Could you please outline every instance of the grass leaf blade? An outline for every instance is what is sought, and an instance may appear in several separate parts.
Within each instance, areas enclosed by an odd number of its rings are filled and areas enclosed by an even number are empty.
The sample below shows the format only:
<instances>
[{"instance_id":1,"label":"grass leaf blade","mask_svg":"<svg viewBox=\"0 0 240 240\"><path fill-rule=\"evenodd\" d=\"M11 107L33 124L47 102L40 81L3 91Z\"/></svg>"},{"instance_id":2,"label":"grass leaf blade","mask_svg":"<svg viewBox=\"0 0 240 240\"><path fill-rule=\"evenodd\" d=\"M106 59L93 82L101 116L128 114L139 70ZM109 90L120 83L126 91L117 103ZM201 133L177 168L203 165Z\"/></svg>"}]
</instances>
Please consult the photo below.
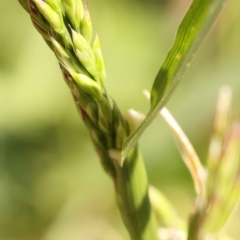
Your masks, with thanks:
<instances>
[{"instance_id":1,"label":"grass leaf blade","mask_svg":"<svg viewBox=\"0 0 240 240\"><path fill-rule=\"evenodd\" d=\"M177 84L183 77L188 68L192 62L196 54L204 42L215 23L229 0L194 0L186 14L179 28L173 45L157 75L151 91L151 108L145 120L142 124L126 141L123 146L122 158L124 159L132 148L137 142L145 130L157 116L159 112L165 105L171 95Z\"/></svg>"}]
</instances>

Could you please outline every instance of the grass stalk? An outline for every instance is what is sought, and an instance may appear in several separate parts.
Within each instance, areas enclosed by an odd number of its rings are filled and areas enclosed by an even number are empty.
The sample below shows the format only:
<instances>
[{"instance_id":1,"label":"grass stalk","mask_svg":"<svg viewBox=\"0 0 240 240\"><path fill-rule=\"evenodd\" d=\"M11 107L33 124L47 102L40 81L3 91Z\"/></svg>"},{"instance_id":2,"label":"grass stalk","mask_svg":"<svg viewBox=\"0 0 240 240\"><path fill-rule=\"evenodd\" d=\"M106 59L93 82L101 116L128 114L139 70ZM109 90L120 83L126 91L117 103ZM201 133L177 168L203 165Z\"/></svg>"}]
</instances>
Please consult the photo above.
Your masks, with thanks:
<instances>
[{"instance_id":1,"label":"grass stalk","mask_svg":"<svg viewBox=\"0 0 240 240\"><path fill-rule=\"evenodd\" d=\"M149 198L148 193L148 181L146 172L143 160L140 152L137 145L128 155L122 168L119 164L115 164L116 172L116 177L114 180L116 192L117 203L119 208L121 212L122 218L130 234L132 240L157 240L157 223L151 207Z\"/></svg>"},{"instance_id":2,"label":"grass stalk","mask_svg":"<svg viewBox=\"0 0 240 240\"><path fill-rule=\"evenodd\" d=\"M106 74L102 55L98 35L93 36L93 30L90 16L88 10L88 6L83 7L82 0L19 0L21 4L29 13L34 26L42 36L48 45L55 54L59 62L63 76L73 96L77 108L89 132L104 169L112 178L115 186L117 202L124 222L128 230L132 240L157 240L157 226L155 216L152 212L148 194L148 180L144 164L140 153L138 147L128 154L126 163L122 166L118 156L124 142L129 134L129 125L116 104L110 100L105 88L105 84Z\"/></svg>"}]
</instances>

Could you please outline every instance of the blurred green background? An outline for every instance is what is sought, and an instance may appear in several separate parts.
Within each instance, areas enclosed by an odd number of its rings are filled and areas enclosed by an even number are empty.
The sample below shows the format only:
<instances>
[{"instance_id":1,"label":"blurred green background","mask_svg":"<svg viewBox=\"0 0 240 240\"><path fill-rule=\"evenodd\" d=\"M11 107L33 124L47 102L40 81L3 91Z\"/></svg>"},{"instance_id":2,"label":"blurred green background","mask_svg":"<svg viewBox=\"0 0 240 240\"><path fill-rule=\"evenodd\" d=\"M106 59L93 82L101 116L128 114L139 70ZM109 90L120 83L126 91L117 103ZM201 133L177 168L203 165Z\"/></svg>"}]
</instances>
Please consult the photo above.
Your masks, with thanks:
<instances>
[{"instance_id":1,"label":"blurred green background","mask_svg":"<svg viewBox=\"0 0 240 240\"><path fill-rule=\"evenodd\" d=\"M102 170L96 154L93 150L89 135L78 115L68 90L62 78L56 59L34 28L27 13L22 9L18 1L0 1L0 240L122 240L129 239L115 204L113 185L109 177ZM117 102L122 111L132 108L146 113L149 105L142 93L142 88L150 89L155 76L173 41L176 30L191 0L90 0L89 5L94 27L99 32L107 70L107 90ZM220 86L227 83L233 88L233 117L240 116L240 27L240 4L238 0L232 0L214 29L188 73L169 102L168 107L191 140L203 162L206 160L218 90ZM186 169L175 146L170 131L160 117L146 132L141 139L140 144L149 176L150 183L161 189L168 197L182 217L187 220L193 205L194 191L190 175ZM236 209L226 227L226 232L238 240L240 236L240 208Z\"/></svg>"}]
</instances>

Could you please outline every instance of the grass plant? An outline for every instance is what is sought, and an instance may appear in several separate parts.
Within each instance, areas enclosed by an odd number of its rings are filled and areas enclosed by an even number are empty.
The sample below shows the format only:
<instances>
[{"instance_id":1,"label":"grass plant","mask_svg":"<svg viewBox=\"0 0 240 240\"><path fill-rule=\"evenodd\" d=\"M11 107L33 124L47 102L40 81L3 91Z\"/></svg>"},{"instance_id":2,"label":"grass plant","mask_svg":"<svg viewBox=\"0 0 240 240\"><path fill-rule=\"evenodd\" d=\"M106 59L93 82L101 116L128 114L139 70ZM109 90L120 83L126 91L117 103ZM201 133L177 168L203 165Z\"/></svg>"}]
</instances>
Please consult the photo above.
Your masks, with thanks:
<instances>
[{"instance_id":1,"label":"grass plant","mask_svg":"<svg viewBox=\"0 0 240 240\"><path fill-rule=\"evenodd\" d=\"M195 150L181 128L164 106L178 83L182 78L226 5L228 0L194 0L181 23L174 43L155 79L151 92L146 94L150 100L151 106L147 115L131 110L125 114L121 113L117 104L108 94L105 87L106 73L98 35L93 30L88 4L84 5L82 0L19 0L24 9L29 13L33 24L57 58L64 79L71 92L77 109L88 130L104 170L111 178L114 184L116 195L116 201L124 223L132 240L178 240L186 239L191 240L226 239L221 230L225 224L237 201L240 190L239 182L240 166L240 124L237 120L233 125L229 119L231 96L231 90L227 87L221 88L214 126L213 136L210 145L207 167L203 166ZM189 221L185 222L177 216L176 212L167 199L158 189L149 186L146 170L137 142L145 130L158 115L162 115L172 131L181 155L192 176L197 195L194 208Z\"/></svg>"}]
</instances>

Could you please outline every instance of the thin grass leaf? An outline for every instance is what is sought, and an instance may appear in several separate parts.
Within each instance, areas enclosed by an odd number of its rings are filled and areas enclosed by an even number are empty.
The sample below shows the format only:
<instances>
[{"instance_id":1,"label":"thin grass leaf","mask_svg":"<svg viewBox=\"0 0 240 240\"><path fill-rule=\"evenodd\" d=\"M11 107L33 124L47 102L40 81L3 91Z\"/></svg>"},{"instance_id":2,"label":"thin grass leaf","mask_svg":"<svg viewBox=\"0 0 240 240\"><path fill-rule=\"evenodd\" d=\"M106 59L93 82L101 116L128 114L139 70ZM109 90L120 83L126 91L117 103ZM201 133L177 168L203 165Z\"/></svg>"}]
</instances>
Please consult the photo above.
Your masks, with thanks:
<instances>
[{"instance_id":1,"label":"thin grass leaf","mask_svg":"<svg viewBox=\"0 0 240 240\"><path fill-rule=\"evenodd\" d=\"M181 229L181 230L185 228L183 221L179 217L176 211L172 205L162 192L161 192L156 188L150 185L149 190L149 195L151 204L159 222L159 225L162 226L169 228L173 228Z\"/></svg>"},{"instance_id":2,"label":"thin grass leaf","mask_svg":"<svg viewBox=\"0 0 240 240\"><path fill-rule=\"evenodd\" d=\"M214 191L210 199L210 207L208 211L208 215L206 217L205 226L206 232L210 232L215 233L219 232L223 227L227 221L235 206L238 201L239 196L240 192L240 122L236 122L229 133L225 142L225 147L223 155L219 162L219 168L214 180L215 182L215 186Z\"/></svg>"},{"instance_id":3,"label":"thin grass leaf","mask_svg":"<svg viewBox=\"0 0 240 240\"><path fill-rule=\"evenodd\" d=\"M206 194L206 182L205 171L203 167L195 150L187 137L183 131L170 113L166 108L162 108L161 115L166 122L169 126L172 131L175 141L184 162L189 170L194 182L196 193L204 199Z\"/></svg>"},{"instance_id":4,"label":"thin grass leaf","mask_svg":"<svg viewBox=\"0 0 240 240\"><path fill-rule=\"evenodd\" d=\"M213 133L211 138L208 157L207 163L208 175L208 194L210 198L212 194L215 186L215 181L220 165L220 160L223 153L223 149L224 141L229 129L230 123L231 102L232 98L232 91L230 87L228 86L222 86L219 92L219 95L216 112L215 116Z\"/></svg>"},{"instance_id":5,"label":"thin grass leaf","mask_svg":"<svg viewBox=\"0 0 240 240\"><path fill-rule=\"evenodd\" d=\"M123 146L122 153L123 160L134 145L135 145L145 130L157 116L160 110L163 108L177 84L183 77L193 60L196 54L202 45L228 1L229 0L194 0L183 20L179 28L175 41L162 66L155 80L151 93L151 108L144 122L126 141Z\"/></svg>"},{"instance_id":6,"label":"thin grass leaf","mask_svg":"<svg viewBox=\"0 0 240 240\"><path fill-rule=\"evenodd\" d=\"M172 131L177 146L184 162L187 167L188 168L193 179L196 192L203 199L204 199L206 194L206 180L204 167L203 167L199 158L194 148L189 140L177 122L171 114L167 109L168 108L163 108L160 113L163 118L166 122ZM150 99L150 93L146 90L144 90L144 93L147 98Z\"/></svg>"},{"instance_id":7,"label":"thin grass leaf","mask_svg":"<svg viewBox=\"0 0 240 240\"><path fill-rule=\"evenodd\" d=\"M216 221L216 223L214 227L216 230L221 229L223 228L229 219L237 204L239 200L240 192L240 172L239 172L234 182L231 190L228 197L223 204L221 214L219 214L220 218Z\"/></svg>"}]
</instances>

